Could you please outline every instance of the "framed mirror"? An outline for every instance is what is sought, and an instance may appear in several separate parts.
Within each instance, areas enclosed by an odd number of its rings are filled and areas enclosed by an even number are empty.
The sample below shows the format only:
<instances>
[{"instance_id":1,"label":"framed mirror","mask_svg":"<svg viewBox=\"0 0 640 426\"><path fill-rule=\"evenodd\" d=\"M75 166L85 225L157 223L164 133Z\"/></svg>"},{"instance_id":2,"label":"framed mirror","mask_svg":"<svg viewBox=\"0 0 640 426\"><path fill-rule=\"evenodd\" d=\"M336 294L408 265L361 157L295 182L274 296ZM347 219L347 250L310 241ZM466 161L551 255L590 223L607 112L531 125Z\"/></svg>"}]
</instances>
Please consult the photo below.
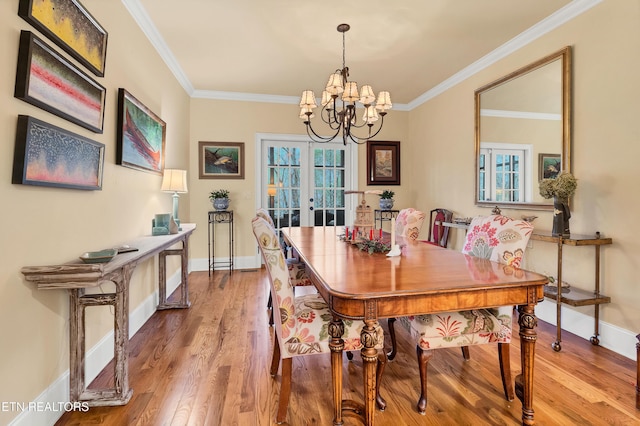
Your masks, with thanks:
<instances>
[{"instance_id":1,"label":"framed mirror","mask_svg":"<svg viewBox=\"0 0 640 426\"><path fill-rule=\"evenodd\" d=\"M553 200L545 199L539 194L538 183L543 178L555 177L562 170L571 171L571 46L560 50L480 88L475 91L475 165L476 169L475 190L476 205L510 208L548 210L553 210Z\"/></svg>"}]
</instances>

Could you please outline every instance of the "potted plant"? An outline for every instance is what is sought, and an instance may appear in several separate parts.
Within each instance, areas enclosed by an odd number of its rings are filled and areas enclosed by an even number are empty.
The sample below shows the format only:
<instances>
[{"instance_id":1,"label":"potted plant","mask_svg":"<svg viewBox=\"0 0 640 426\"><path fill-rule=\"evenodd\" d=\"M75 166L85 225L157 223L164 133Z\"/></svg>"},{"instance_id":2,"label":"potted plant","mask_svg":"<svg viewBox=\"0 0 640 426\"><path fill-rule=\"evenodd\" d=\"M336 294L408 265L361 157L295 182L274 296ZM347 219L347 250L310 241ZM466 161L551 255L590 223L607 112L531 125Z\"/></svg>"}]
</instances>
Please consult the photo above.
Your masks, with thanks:
<instances>
[{"instance_id":1,"label":"potted plant","mask_svg":"<svg viewBox=\"0 0 640 426\"><path fill-rule=\"evenodd\" d=\"M569 221L571 214L569 209L568 200L574 193L577 187L577 179L569 172L565 172L560 173L556 178L552 178L542 179L539 184L539 191L541 196L547 199L553 198L554 202L554 216L552 232L552 236L557 236L570 237Z\"/></svg>"},{"instance_id":2,"label":"potted plant","mask_svg":"<svg viewBox=\"0 0 640 426\"><path fill-rule=\"evenodd\" d=\"M393 198L395 194L394 191L386 190L384 190L380 195L380 209L385 210L389 210L393 208L394 200Z\"/></svg>"},{"instance_id":3,"label":"potted plant","mask_svg":"<svg viewBox=\"0 0 640 426\"><path fill-rule=\"evenodd\" d=\"M229 191L225 189L219 189L211 192L209 197L212 202L213 206L216 210L227 210L229 206Z\"/></svg>"}]
</instances>

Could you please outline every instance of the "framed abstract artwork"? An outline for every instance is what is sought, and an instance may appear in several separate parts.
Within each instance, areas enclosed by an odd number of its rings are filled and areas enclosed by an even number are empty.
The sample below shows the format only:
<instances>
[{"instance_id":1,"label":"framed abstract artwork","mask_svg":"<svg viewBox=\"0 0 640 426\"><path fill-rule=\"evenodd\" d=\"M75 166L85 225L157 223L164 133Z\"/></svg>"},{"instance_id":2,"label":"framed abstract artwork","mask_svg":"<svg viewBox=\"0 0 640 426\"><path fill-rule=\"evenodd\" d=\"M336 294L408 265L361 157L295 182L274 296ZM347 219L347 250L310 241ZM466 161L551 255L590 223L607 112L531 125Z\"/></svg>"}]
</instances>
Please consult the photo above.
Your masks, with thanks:
<instances>
[{"instance_id":1,"label":"framed abstract artwork","mask_svg":"<svg viewBox=\"0 0 640 426\"><path fill-rule=\"evenodd\" d=\"M400 142L396 141L389 142L377 141L367 141L367 185L400 185Z\"/></svg>"},{"instance_id":2,"label":"framed abstract artwork","mask_svg":"<svg viewBox=\"0 0 640 426\"><path fill-rule=\"evenodd\" d=\"M546 178L556 178L559 173L560 173L562 165L561 156L560 154L553 154L539 153L539 159L538 164L539 174L538 179L539 181Z\"/></svg>"},{"instance_id":3,"label":"framed abstract artwork","mask_svg":"<svg viewBox=\"0 0 640 426\"><path fill-rule=\"evenodd\" d=\"M19 184L90 190L101 190L102 183L105 145L94 141L26 115L19 115L18 120L15 145L12 183Z\"/></svg>"},{"instance_id":4,"label":"framed abstract artwork","mask_svg":"<svg viewBox=\"0 0 640 426\"><path fill-rule=\"evenodd\" d=\"M162 175L164 168L166 125L164 121L124 89L120 88L118 94L118 118L116 164L140 170Z\"/></svg>"},{"instance_id":5,"label":"framed abstract artwork","mask_svg":"<svg viewBox=\"0 0 640 426\"><path fill-rule=\"evenodd\" d=\"M40 108L97 133L102 133L103 129L106 89L60 55L39 38L29 31L21 31L14 96Z\"/></svg>"},{"instance_id":6,"label":"framed abstract artwork","mask_svg":"<svg viewBox=\"0 0 640 426\"><path fill-rule=\"evenodd\" d=\"M199 168L199 179L244 179L244 170L245 166L244 151L244 143L240 142L205 142L201 141L198 148Z\"/></svg>"},{"instance_id":7,"label":"framed abstract artwork","mask_svg":"<svg viewBox=\"0 0 640 426\"><path fill-rule=\"evenodd\" d=\"M104 76L107 45L107 32L84 7L78 0L19 0L18 15L42 33L70 55L81 63L97 76Z\"/></svg>"}]
</instances>

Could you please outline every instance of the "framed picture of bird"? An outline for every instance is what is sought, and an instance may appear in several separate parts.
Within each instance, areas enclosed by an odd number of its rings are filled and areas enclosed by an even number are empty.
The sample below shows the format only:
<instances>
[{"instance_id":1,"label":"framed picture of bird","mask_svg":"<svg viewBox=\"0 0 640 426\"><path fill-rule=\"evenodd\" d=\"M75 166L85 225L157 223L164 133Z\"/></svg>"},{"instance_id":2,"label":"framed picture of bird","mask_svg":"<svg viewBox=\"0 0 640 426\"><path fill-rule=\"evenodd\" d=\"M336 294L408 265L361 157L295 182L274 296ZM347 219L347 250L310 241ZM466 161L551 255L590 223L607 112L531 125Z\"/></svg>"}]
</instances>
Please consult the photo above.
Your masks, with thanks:
<instances>
[{"instance_id":1,"label":"framed picture of bird","mask_svg":"<svg viewBox=\"0 0 640 426\"><path fill-rule=\"evenodd\" d=\"M538 169L539 175L538 180L546 179L550 178L552 179L557 177L561 170L562 163L560 154L539 153Z\"/></svg>"},{"instance_id":2,"label":"framed picture of bird","mask_svg":"<svg viewBox=\"0 0 640 426\"><path fill-rule=\"evenodd\" d=\"M244 179L245 160L244 157L244 142L213 142L199 141L199 179Z\"/></svg>"}]
</instances>

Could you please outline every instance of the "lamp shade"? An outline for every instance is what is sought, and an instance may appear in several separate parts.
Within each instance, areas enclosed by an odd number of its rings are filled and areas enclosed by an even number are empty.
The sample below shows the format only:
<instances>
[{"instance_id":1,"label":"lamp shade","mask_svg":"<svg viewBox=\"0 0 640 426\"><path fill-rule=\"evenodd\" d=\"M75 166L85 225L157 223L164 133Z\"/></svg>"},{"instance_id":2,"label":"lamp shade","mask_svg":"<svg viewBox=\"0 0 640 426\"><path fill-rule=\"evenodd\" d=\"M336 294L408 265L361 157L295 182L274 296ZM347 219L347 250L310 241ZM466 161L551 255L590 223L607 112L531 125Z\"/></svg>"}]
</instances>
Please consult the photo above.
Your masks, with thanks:
<instances>
[{"instance_id":1,"label":"lamp shade","mask_svg":"<svg viewBox=\"0 0 640 426\"><path fill-rule=\"evenodd\" d=\"M172 169L165 169L164 171L161 189L162 191L167 192L188 193L187 184L187 174L186 170Z\"/></svg>"}]
</instances>

